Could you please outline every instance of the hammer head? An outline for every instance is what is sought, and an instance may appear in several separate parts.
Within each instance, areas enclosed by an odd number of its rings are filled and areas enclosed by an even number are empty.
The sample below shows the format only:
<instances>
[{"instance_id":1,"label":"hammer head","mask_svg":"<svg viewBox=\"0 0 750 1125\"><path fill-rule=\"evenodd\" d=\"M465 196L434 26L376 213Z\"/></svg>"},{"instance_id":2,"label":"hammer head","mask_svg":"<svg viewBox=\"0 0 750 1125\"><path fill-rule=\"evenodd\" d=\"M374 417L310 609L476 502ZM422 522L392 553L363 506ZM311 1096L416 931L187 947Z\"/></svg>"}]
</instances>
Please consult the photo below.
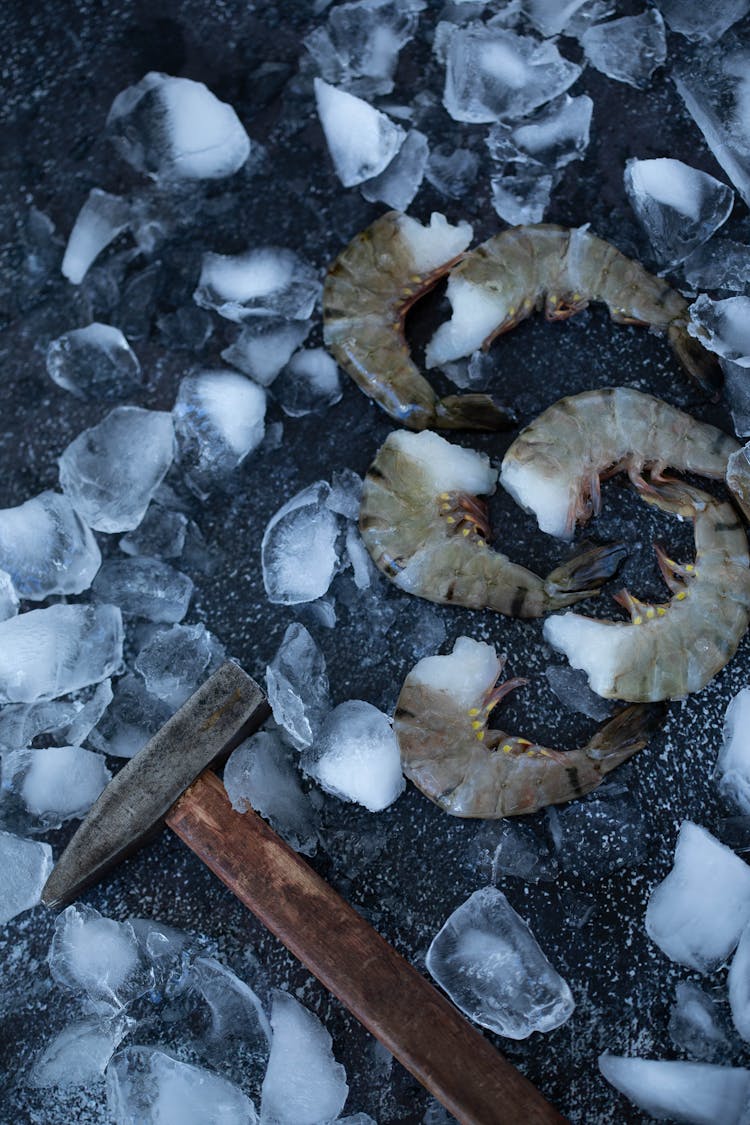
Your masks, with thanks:
<instances>
[{"instance_id":1,"label":"hammer head","mask_svg":"<svg viewBox=\"0 0 750 1125\"><path fill-rule=\"evenodd\" d=\"M94 804L55 866L42 892L42 902L51 907L60 907L97 881L114 865L148 841L160 829L171 806L208 766L219 763L266 720L271 711L260 687L236 664L228 662L219 668L186 702L129 762L120 770Z\"/></svg>"}]
</instances>

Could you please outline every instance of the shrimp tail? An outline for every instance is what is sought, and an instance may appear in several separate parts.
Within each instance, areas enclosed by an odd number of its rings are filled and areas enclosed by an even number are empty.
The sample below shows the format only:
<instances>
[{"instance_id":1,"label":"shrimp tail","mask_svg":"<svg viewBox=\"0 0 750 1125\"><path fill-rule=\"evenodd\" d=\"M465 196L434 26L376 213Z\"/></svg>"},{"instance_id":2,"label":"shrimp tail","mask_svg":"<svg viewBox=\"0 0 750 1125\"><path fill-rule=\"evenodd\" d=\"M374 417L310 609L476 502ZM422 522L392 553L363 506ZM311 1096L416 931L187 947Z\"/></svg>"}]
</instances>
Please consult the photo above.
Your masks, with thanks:
<instances>
[{"instance_id":1,"label":"shrimp tail","mask_svg":"<svg viewBox=\"0 0 750 1125\"><path fill-rule=\"evenodd\" d=\"M596 546L588 546L563 564L551 572L544 584L544 591L549 601L549 610L571 605L597 593L603 584L615 574L627 554L627 549L623 543L609 543Z\"/></svg>"},{"instance_id":2,"label":"shrimp tail","mask_svg":"<svg viewBox=\"0 0 750 1125\"><path fill-rule=\"evenodd\" d=\"M668 340L676 356L696 384L714 401L719 400L723 382L723 374L717 356L708 351L697 339L689 335L683 323L672 323L668 329Z\"/></svg>"},{"instance_id":3,"label":"shrimp tail","mask_svg":"<svg viewBox=\"0 0 750 1125\"><path fill-rule=\"evenodd\" d=\"M585 747L585 754L600 766L602 773L608 773L635 753L646 746L661 726L667 714L667 707L665 703L646 704L640 703L625 707L596 731Z\"/></svg>"},{"instance_id":4,"label":"shrimp tail","mask_svg":"<svg viewBox=\"0 0 750 1125\"><path fill-rule=\"evenodd\" d=\"M466 429L492 431L507 430L517 425L518 419L516 413L510 408L503 405L490 395L478 393L474 394L445 396L435 404L435 425L440 428L449 429Z\"/></svg>"}]
</instances>

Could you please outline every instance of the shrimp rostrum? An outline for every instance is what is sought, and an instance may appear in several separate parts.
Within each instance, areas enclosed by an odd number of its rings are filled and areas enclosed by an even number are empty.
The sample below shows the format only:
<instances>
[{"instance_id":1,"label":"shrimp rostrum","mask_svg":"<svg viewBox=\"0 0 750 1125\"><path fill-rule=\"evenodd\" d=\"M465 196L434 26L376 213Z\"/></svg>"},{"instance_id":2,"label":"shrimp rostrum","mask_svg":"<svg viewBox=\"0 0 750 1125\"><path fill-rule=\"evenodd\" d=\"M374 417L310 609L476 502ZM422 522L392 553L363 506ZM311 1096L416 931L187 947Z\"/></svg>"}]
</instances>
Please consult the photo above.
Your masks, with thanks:
<instances>
[{"instance_id":1,"label":"shrimp rostrum","mask_svg":"<svg viewBox=\"0 0 750 1125\"><path fill-rule=\"evenodd\" d=\"M520 679L497 684L504 662L491 645L460 636L450 655L425 657L407 675L396 706L394 728L399 743L404 773L422 792L445 811L458 817L495 818L531 813L543 807L570 801L596 788L604 776L646 745L663 719L664 707L640 705L628 706L603 725L583 747L568 751L555 750L488 726L492 710L508 692L526 681Z\"/></svg>"},{"instance_id":2,"label":"shrimp rostrum","mask_svg":"<svg viewBox=\"0 0 750 1125\"><path fill-rule=\"evenodd\" d=\"M395 431L388 436L365 477L359 523L362 538L375 564L400 589L437 603L489 609L515 617L537 617L575 603L595 593L616 570L626 551L619 543L588 548L543 578L491 547L487 505L480 497L494 492L497 475L485 455L452 444L434 432Z\"/></svg>"}]
</instances>

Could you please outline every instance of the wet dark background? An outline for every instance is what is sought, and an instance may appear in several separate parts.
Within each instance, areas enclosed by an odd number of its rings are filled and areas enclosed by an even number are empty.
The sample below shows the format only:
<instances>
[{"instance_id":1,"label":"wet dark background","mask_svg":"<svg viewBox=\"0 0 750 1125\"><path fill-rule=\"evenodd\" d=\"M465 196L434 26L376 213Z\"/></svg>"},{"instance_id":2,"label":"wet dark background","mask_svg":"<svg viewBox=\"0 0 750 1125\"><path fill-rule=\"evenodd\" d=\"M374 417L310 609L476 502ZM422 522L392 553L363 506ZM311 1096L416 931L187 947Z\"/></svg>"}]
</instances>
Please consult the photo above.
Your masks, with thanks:
<instances>
[{"instance_id":1,"label":"wet dark background","mask_svg":"<svg viewBox=\"0 0 750 1125\"><path fill-rule=\"evenodd\" d=\"M330 164L312 100L313 72L300 41L326 15L315 17L307 2L53 3L35 11L15 0L0 12L3 48L0 141L0 506L12 506L57 483L57 456L79 431L104 417L109 405L80 403L48 379L43 358L50 338L97 318L124 328L149 379L137 404L169 410L180 378L194 365L215 366L236 329L216 317L210 341L197 353L175 347L156 321L188 306L204 249L230 253L269 242L292 247L322 270L346 242L384 209L341 187ZM667 725L652 746L617 774L643 818L644 861L593 880L601 839L578 840L573 872L534 886L509 877L500 884L571 987L578 1007L566 1025L547 1036L496 1044L576 1123L647 1121L600 1078L595 1061L601 1050L677 1058L666 1029L676 981L694 976L669 962L644 935L647 894L670 867L678 823L689 816L716 833L726 813L711 780L726 704L748 680L750 648L746 639L730 665L699 695L671 705ZM296 610L267 603L260 573L260 539L269 516L297 490L346 466L362 474L392 426L346 379L342 401L324 415L288 420L271 401L268 421L284 421L282 445L254 453L236 474L231 490L191 510L212 550L210 573L193 574L197 594L187 620L203 620L250 673L260 677ZM146 916L211 937L226 963L252 984L258 961L273 984L288 988L321 1017L333 1037L335 1056L346 1065L351 1090L346 1112L367 1111L382 1124L421 1121L430 1099L168 832L84 899L111 917ZM411 788L392 808L377 816L330 799L323 809L329 848L315 863L400 951L421 968L429 941L450 912L487 878L469 859L479 824L451 821ZM449 642L465 631L508 652L508 672L531 680L505 707L504 726L553 745L572 748L591 734L592 721L566 711L548 688L543 669L555 658L541 642L541 625L425 605L376 580L378 616L339 604L339 624L332 632L305 620L325 652L334 702L361 697L390 710L428 630L443 621ZM648 262L648 250L624 195L622 173L627 157L676 156L725 180L670 83L667 66L644 92L613 82L589 67L571 90L595 99L591 141L585 160L569 165L545 218L567 225L586 223L625 252ZM598 307L561 325L530 319L496 346L494 388L526 421L562 394L605 385L638 386L730 429L727 413L702 401L661 338L614 325ZM152 68L203 81L232 106L263 151L232 179L159 194L114 156L103 131L113 96ZM45 959L54 919L40 907L9 924L0 935L0 1065L5 1074L0 1113L2 1122L91 1123L105 1120L103 1087L63 1096L27 1088L24 1078L36 1054L78 1010L49 979ZM501 227L490 204L483 127L453 123L441 106L442 71L430 54L429 39L442 5L429 4L416 40L402 51L392 103L411 101L417 88L436 95L416 121L434 145L474 147L484 163L469 200L444 200L426 181L409 211L423 220L436 208L454 221L468 217L480 239ZM62 250L79 208L93 186L123 194L134 191L158 197L173 230L153 261L129 254L126 238L103 256L78 290L58 274ZM661 591L649 544L656 533L677 551L689 551L689 531L646 509L615 480L604 488L604 510L593 531L600 539L623 536L632 548L624 579L642 597ZM539 570L551 569L566 552L501 494L491 507L498 542L511 557ZM512 436L459 436L499 460ZM724 232L741 241L750 233L745 205L739 202ZM414 318L416 338L439 311L438 297ZM55 223L58 242L40 234L32 205ZM226 1072L256 1096L258 1075L243 1075L227 1063ZM723 1002L725 973L704 981ZM669 36L671 58L686 48L684 39ZM577 60L578 44L564 39L562 53ZM544 813L530 819L540 836L545 830ZM61 847L72 829L50 837ZM638 6L622 4L618 14L635 14ZM344 575L332 591L347 595ZM366 854L353 863L360 837ZM739 1046L732 1061L748 1064Z\"/></svg>"}]
</instances>

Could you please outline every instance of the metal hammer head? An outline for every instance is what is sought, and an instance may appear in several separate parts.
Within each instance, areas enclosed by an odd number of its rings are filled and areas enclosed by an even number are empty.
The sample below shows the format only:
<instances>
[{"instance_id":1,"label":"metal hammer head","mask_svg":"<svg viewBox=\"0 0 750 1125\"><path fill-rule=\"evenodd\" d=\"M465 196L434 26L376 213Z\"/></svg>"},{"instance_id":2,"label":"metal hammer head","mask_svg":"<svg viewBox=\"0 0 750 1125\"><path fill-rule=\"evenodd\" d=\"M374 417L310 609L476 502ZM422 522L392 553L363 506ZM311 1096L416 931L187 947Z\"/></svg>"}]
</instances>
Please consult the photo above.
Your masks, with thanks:
<instances>
[{"instance_id":1,"label":"metal hammer head","mask_svg":"<svg viewBox=\"0 0 750 1125\"><path fill-rule=\"evenodd\" d=\"M271 711L260 687L236 664L228 662L221 666L183 705L145 746L120 770L94 804L55 866L42 892L42 902L54 908L72 900L126 856L139 848L160 828L167 811L206 768L221 761L268 717Z\"/></svg>"}]
</instances>

